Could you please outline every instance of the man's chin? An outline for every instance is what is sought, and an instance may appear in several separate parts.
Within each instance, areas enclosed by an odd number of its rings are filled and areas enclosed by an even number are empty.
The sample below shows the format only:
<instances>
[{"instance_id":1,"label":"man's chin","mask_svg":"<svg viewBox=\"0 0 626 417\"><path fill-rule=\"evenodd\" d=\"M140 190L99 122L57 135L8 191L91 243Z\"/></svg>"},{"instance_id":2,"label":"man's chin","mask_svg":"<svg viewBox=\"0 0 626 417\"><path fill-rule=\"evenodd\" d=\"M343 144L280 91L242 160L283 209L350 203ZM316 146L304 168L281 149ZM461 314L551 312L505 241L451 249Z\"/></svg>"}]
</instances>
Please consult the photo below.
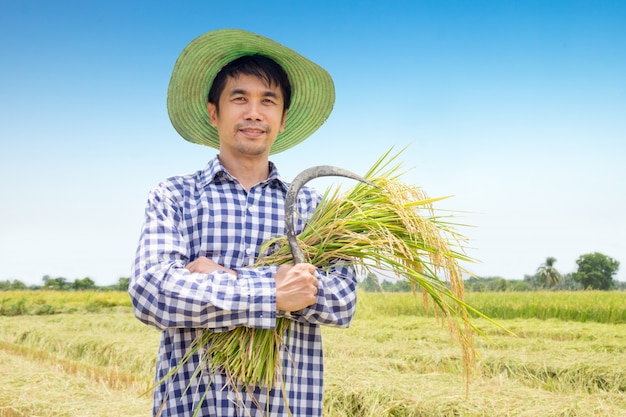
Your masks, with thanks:
<instances>
[{"instance_id":1,"label":"man's chin","mask_svg":"<svg viewBox=\"0 0 626 417\"><path fill-rule=\"evenodd\" d=\"M260 156L266 154L270 155L268 154L274 141L269 141L265 138L260 138L257 140L243 140L237 142L237 149L240 153L252 156Z\"/></svg>"},{"instance_id":2,"label":"man's chin","mask_svg":"<svg viewBox=\"0 0 626 417\"><path fill-rule=\"evenodd\" d=\"M238 151L243 154L250 156L262 156L268 154L268 146L265 144L247 143L249 144L243 144L238 147Z\"/></svg>"}]
</instances>

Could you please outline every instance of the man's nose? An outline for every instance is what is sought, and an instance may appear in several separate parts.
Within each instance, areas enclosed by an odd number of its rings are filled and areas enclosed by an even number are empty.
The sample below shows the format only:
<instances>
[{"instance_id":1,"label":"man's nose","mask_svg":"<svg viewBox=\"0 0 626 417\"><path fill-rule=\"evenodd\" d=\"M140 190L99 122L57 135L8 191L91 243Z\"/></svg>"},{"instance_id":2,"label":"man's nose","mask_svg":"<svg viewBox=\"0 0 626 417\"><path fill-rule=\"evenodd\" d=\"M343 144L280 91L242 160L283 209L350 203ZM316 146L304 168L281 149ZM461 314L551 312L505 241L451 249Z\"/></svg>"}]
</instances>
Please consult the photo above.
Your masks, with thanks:
<instances>
[{"instance_id":1,"label":"man's nose","mask_svg":"<svg viewBox=\"0 0 626 417\"><path fill-rule=\"evenodd\" d=\"M262 115L260 107L260 103L250 102L248 105L246 116L246 120L262 120Z\"/></svg>"}]
</instances>

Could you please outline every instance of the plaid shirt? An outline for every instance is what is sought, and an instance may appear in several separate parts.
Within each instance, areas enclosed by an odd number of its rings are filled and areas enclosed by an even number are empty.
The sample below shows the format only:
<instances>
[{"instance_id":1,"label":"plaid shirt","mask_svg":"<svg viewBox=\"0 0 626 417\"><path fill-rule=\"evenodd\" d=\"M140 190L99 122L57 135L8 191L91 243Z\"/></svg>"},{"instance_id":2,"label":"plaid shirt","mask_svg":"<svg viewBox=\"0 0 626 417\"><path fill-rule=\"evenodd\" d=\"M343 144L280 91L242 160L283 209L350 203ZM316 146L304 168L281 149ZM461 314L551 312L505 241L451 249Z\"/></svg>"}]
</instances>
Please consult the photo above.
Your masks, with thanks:
<instances>
[{"instance_id":1,"label":"plaid shirt","mask_svg":"<svg viewBox=\"0 0 626 417\"><path fill-rule=\"evenodd\" d=\"M157 358L156 381L160 380L179 363L200 329L224 331L243 326L254 328L274 328L277 316L274 274L278 266L249 267L259 256L260 246L271 238L284 235L284 199L287 188L271 162L269 178L246 191L215 158L202 170L190 175L170 178L149 193L143 228L130 281L129 291L137 319L163 331ZM316 303L291 315L292 321L282 362L284 381L289 408L295 417L322 416L323 358L320 324L347 328L356 308L356 278L353 268L338 264L329 269L318 269L319 292ZM161 416L192 416L204 392L208 391L200 416L288 416L281 388L270 390L256 387L252 393L232 391L224 374L219 373L211 377L209 371L193 378L199 359L196 355L172 378L156 387L154 395L154 414L162 407ZM222 271L210 274L190 273L184 266L202 255L219 264L237 271L237 277ZM302 218L310 218L321 197L305 186L298 196L298 207ZM300 219L297 230L302 230L304 224Z\"/></svg>"}]
</instances>

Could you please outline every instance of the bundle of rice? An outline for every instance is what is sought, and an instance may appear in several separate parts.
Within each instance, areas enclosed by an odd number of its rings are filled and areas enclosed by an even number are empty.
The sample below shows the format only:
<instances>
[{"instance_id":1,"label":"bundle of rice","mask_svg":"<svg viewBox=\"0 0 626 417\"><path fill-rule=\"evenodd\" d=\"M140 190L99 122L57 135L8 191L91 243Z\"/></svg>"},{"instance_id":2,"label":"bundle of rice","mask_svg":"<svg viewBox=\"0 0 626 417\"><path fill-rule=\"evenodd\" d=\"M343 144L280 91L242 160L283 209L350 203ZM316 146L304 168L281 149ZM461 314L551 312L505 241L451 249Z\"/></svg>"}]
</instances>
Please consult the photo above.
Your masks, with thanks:
<instances>
[{"instance_id":1,"label":"bundle of rice","mask_svg":"<svg viewBox=\"0 0 626 417\"><path fill-rule=\"evenodd\" d=\"M425 300L432 304L439 318L448 325L461 346L467 379L475 361L473 334L480 331L471 321L470 312L492 321L464 302L463 285L459 261L472 261L464 252L466 239L454 229L458 225L451 222L451 216L438 216L432 204L444 198L430 198L418 187L401 182L401 165L391 165L399 154L391 155L389 150L364 177L370 184L358 183L344 195L337 187L329 189L324 195L321 203L301 234L296 239L306 261L322 268L339 259L355 264L364 273L371 271L377 273L383 271L409 281L414 288L420 290ZM203 361L198 370L198 374L210 364L212 372L224 372L232 379L234 388L239 383L245 387L262 386L271 389L281 377L280 354L290 322L288 318L279 318L273 331L241 327L229 332L216 333L206 330L197 338L186 357L202 352ZM270 255L258 260L258 265L294 263L291 249L286 236L266 242L267 247L274 244L279 248Z\"/></svg>"}]
</instances>

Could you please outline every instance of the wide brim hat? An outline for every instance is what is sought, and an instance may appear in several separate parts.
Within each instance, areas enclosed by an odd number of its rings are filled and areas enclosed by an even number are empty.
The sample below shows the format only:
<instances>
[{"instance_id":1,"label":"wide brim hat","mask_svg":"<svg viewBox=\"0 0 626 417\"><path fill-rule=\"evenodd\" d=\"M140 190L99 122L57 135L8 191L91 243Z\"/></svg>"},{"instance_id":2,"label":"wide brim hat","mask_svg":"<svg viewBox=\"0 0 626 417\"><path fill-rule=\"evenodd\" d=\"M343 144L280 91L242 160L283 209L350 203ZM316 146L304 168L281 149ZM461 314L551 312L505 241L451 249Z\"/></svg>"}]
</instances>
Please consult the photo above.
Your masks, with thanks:
<instances>
[{"instance_id":1,"label":"wide brim hat","mask_svg":"<svg viewBox=\"0 0 626 417\"><path fill-rule=\"evenodd\" d=\"M334 84L330 75L324 69L296 52L272 40L250 32L236 29L223 29L206 33L191 41L182 51L175 64L168 88L167 103L168 114L174 127L181 136L188 141L219 149L219 137L216 128L210 124L207 108L209 90L217 74L226 64L242 56L260 54L272 59L282 66L288 76L292 90L291 104L288 110L284 131L279 134L270 151L271 154L279 153L296 145L310 136L326 121L332 110L335 98Z\"/></svg>"}]
</instances>

